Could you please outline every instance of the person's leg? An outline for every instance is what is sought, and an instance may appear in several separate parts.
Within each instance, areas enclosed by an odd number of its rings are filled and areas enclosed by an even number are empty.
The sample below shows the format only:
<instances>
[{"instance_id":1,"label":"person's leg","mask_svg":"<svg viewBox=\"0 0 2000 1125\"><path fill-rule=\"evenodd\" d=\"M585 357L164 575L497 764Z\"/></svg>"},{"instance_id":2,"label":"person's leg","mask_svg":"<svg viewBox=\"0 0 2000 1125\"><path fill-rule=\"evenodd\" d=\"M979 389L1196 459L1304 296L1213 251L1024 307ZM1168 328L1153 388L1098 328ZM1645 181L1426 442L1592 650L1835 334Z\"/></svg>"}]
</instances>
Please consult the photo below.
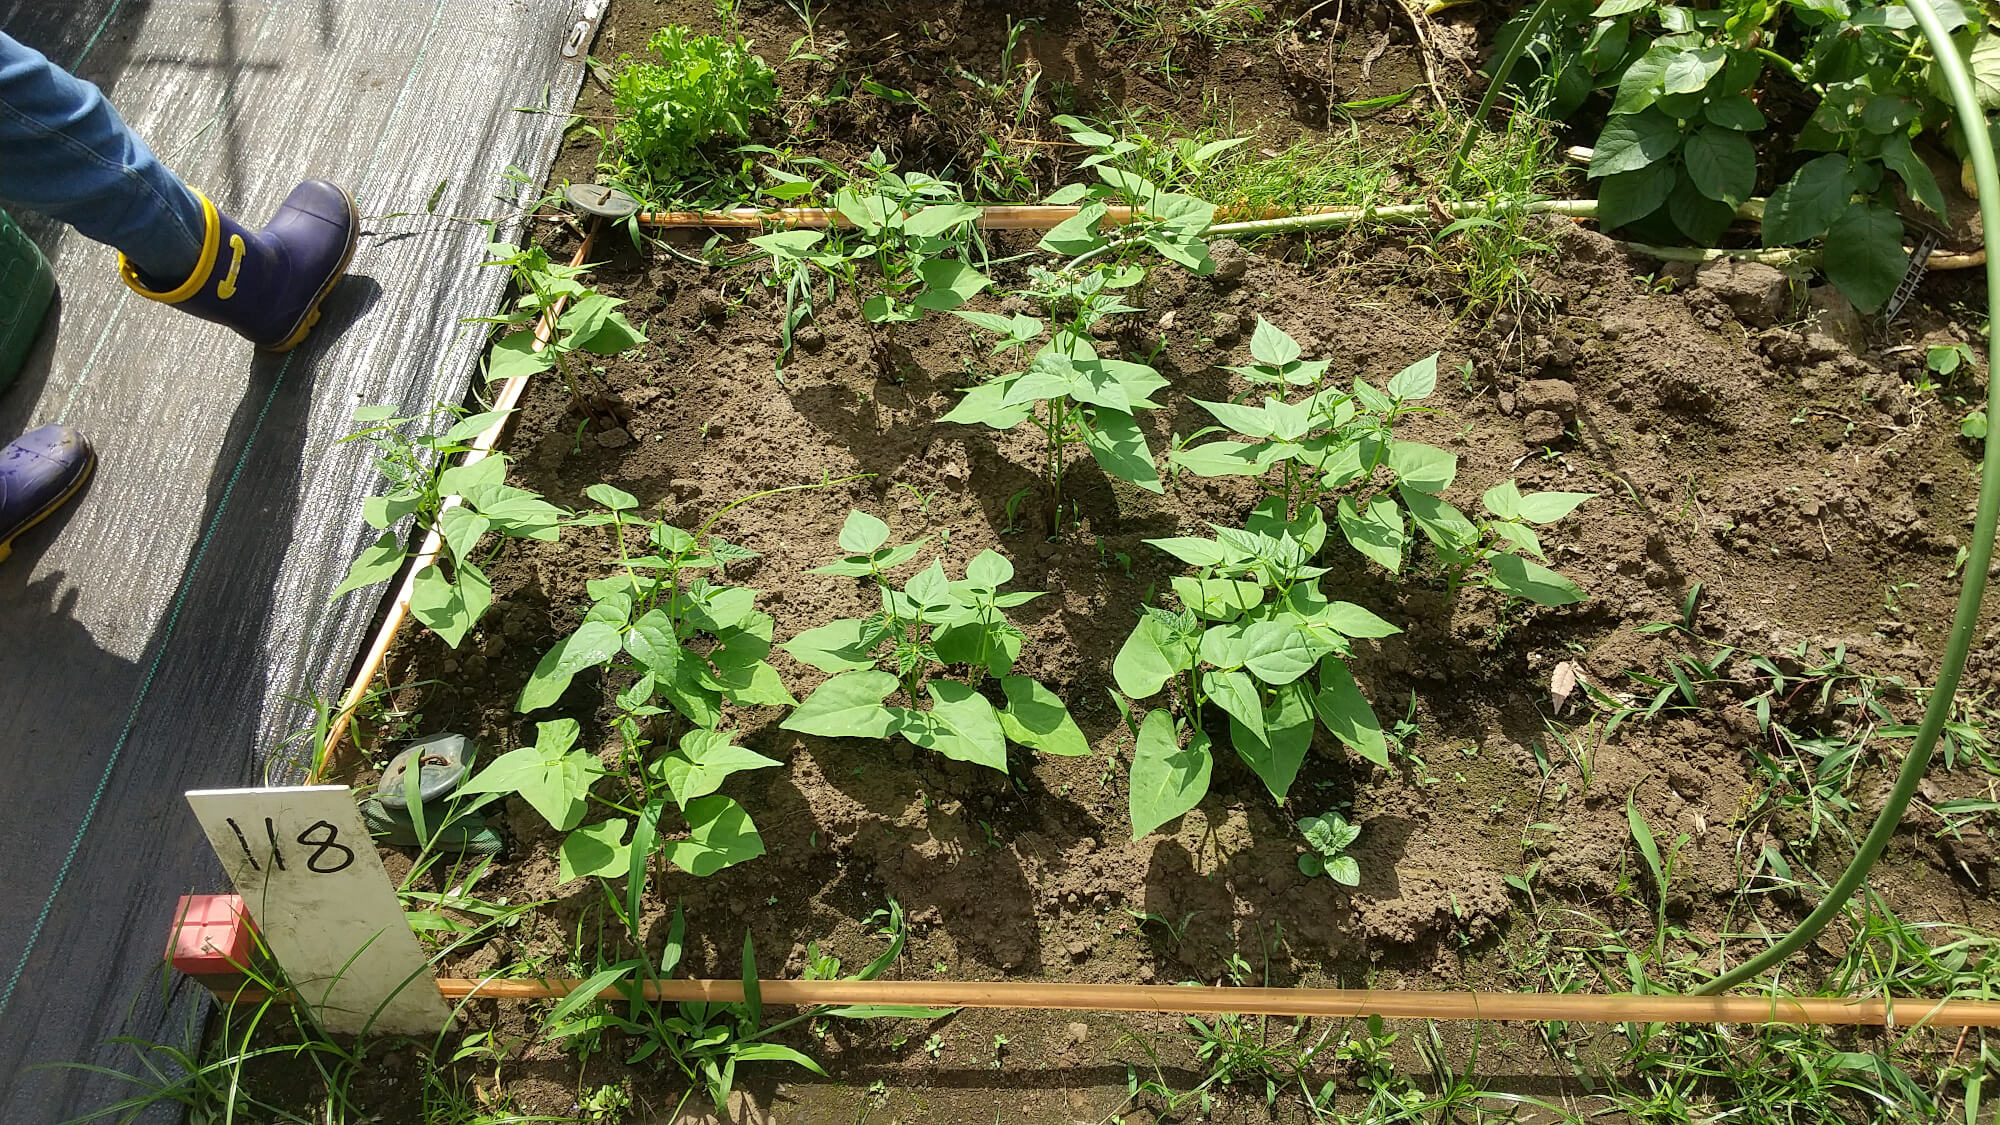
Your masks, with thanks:
<instances>
[{"instance_id":1,"label":"person's leg","mask_svg":"<svg viewBox=\"0 0 2000 1125\"><path fill-rule=\"evenodd\" d=\"M119 250L120 276L134 292L228 327L262 347L283 352L301 342L319 317L319 306L344 273L355 248L360 217L346 191L323 180L307 180L294 189L269 223L257 231L231 218L164 168L92 85L66 73L37 52L0 33L0 200L46 213Z\"/></svg>"},{"instance_id":2,"label":"person's leg","mask_svg":"<svg viewBox=\"0 0 2000 1125\"><path fill-rule=\"evenodd\" d=\"M146 276L177 279L189 276L199 261L208 223L199 197L157 160L145 143L131 131L96 86L70 75L38 52L0 32L0 202L46 214L69 225L86 236L117 248Z\"/></svg>"}]
</instances>

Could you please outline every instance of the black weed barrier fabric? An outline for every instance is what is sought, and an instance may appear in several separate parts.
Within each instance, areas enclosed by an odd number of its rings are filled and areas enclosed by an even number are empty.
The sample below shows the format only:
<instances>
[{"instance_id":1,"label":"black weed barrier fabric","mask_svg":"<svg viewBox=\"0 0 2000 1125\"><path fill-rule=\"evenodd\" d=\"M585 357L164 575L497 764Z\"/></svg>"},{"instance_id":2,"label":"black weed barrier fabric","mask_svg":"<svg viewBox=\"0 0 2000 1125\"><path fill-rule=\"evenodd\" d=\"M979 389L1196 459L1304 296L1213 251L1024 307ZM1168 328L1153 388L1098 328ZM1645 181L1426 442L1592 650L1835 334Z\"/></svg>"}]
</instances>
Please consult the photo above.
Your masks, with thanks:
<instances>
[{"instance_id":1,"label":"black weed barrier fabric","mask_svg":"<svg viewBox=\"0 0 2000 1125\"><path fill-rule=\"evenodd\" d=\"M519 234L519 211L549 169L582 73L560 50L582 0L0 0L0 28L99 84L166 162L230 213L259 226L298 180L316 175L348 186L365 216L358 254L309 342L288 356L261 355L234 335L133 295L116 278L112 252L31 215L17 216L55 262L62 293L25 372L0 398L0 441L50 420L80 426L101 454L97 478L69 511L20 539L0 570L0 858L0 1122L46 1123L89 1112L134 1091L60 1063L139 1068L129 1049L104 1045L114 1035L182 1043L200 1024L199 991L159 970L177 896L225 889L181 792L300 778L275 748L311 720L302 698L336 696L378 604L376 591L327 600L351 560L372 537L359 514L376 481L361 443L338 445L360 403L394 404L404 414L460 399L476 370L480 336L461 320L493 310L506 278L480 267L489 235L457 217L502 217L501 238Z\"/></svg>"}]
</instances>

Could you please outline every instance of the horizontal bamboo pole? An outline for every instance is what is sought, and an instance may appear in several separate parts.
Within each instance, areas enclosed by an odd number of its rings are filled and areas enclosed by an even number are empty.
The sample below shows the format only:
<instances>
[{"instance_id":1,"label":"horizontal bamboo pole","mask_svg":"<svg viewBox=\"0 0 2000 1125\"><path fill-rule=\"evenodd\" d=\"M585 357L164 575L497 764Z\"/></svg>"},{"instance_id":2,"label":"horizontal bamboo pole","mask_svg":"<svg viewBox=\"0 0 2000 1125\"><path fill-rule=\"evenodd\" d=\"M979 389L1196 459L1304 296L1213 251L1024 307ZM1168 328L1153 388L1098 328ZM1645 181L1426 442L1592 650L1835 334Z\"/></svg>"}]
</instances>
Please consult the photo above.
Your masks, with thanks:
<instances>
[{"instance_id":1,"label":"horizontal bamboo pole","mask_svg":"<svg viewBox=\"0 0 2000 1125\"><path fill-rule=\"evenodd\" d=\"M1277 208L1219 208L1209 236L1268 235L1341 228L1372 222L1394 225L1474 217L1495 211L1491 203L1470 201L1451 204L1417 203L1368 208L1320 207L1294 213ZM825 208L760 209L740 208L716 211L673 211L640 213L639 220L656 228L764 229L769 228L813 229L851 225L834 210ZM1707 261L1728 258L1782 265L1805 260L1812 252L1793 249L1719 249L1664 247L1635 243L1620 243L1629 250L1664 260ZM1078 214L1078 207L1041 205L985 205L975 225L987 230L1047 230ZM1525 205L1526 212L1557 214L1581 220L1595 218L1598 201L1590 199L1536 200ZM1965 253L1934 253L1927 264L1930 270L1972 269L1984 264L1984 249ZM1763 201L1755 198L1738 209L1738 218L1761 222ZM1133 212L1127 207L1110 207L1106 217L1113 223L1129 223Z\"/></svg>"},{"instance_id":2,"label":"horizontal bamboo pole","mask_svg":"<svg viewBox=\"0 0 2000 1125\"><path fill-rule=\"evenodd\" d=\"M416 573L434 561L444 541L435 526L426 536L414 560L408 568L385 617L346 692L309 777L308 784L319 784L325 776L337 774L345 764L341 751L344 737L408 613ZM471 449L461 456L460 465L474 464L494 449L511 416L505 414L473 441ZM530 376L515 376L503 382L492 404L493 411L508 412L516 408L525 392ZM532 350L540 353L549 342L566 303L566 296L545 312L536 327ZM590 224L570 264L574 267L585 263L601 224ZM440 510L458 506L463 500L456 495L444 498Z\"/></svg>"},{"instance_id":3,"label":"horizontal bamboo pole","mask_svg":"<svg viewBox=\"0 0 2000 1125\"><path fill-rule=\"evenodd\" d=\"M1463 992L1020 982L841 981L763 980L758 984L762 1003L782 1005L899 1005L933 1007L1244 1014L1316 1017L1515 1021L1719 1023L1817 1025L2000 1027L2000 1001L1926 999ZM538 1000L565 997L585 981L445 978L436 982L446 999ZM737 1003L744 999L741 980L693 980L646 981L642 990L650 1000ZM615 987L600 994L606 1001L623 999Z\"/></svg>"}]
</instances>

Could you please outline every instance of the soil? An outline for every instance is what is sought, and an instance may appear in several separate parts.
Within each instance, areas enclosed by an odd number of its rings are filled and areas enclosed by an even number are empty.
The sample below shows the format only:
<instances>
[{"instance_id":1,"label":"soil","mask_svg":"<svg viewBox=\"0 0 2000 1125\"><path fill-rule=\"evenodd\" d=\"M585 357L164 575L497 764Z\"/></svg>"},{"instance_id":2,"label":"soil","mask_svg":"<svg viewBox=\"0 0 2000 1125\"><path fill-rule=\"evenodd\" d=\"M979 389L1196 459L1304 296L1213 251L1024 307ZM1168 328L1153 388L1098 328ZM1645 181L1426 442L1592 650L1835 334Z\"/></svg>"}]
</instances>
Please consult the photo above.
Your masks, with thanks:
<instances>
[{"instance_id":1,"label":"soil","mask_svg":"<svg viewBox=\"0 0 2000 1125\"><path fill-rule=\"evenodd\" d=\"M1008 501L1037 482L1030 438L938 422L989 359L964 327L935 316L901 330L893 363L845 294L776 378L777 311L754 263L717 271L606 239L593 283L623 299L652 342L598 372L618 426L580 417L555 379L531 389L509 444L514 483L580 508L586 486L609 481L684 528L757 490L867 473L864 479L738 507L715 530L758 553L727 576L758 590L780 638L872 608L863 587L814 575L850 507L887 519L898 541L929 535L953 573L984 548L1009 556L1018 588L1049 591L1014 617L1027 635L1020 668L1064 697L1094 747L1088 759L1013 753L1011 778L896 743L817 739L779 730L780 708L732 708L744 744L786 766L734 776L724 789L754 816L769 854L701 881L678 873L655 884L648 947L661 948L666 902L686 909L689 974L734 977L746 928L766 975L799 975L813 942L858 966L882 947L869 916L893 897L910 919L901 978L1221 983L1248 965L1247 983L1460 989L1548 987L1525 967L1568 908L1649 942L1656 892L1691 964L1711 970L1755 950L1741 934L1788 929L1803 910L1795 893L1740 893L1764 847L1829 878L1848 854L1837 829L1808 844L1805 812L1768 812L1756 756L1781 747L1728 687L1604 735L1579 687L1563 705L1550 684L1566 677L1652 701L1628 669L1663 677L1667 656L1725 646L1774 658L1792 675L1836 647L1897 719L1912 721L1946 635L1976 484L1976 455L1941 397L1915 390L1926 344L1968 339L1954 279L1933 280L1896 324L1859 335L1831 297L1749 271L1666 269L1566 220L1548 222L1520 305L1468 308L1424 247L1397 237L1271 241L1244 248L1248 269L1228 282L1159 267L1106 343L1152 361L1175 387L1141 422L1155 451L1210 421L1187 398L1227 399L1257 315L1376 386L1412 360L1440 351L1440 392L1409 435L1456 452L1461 507L1497 480L1597 496L1542 536L1552 561L1590 593L1584 604L1547 610L1382 571L1334 545L1327 594L1365 605L1406 631L1359 647L1354 672L1386 724L1412 724L1391 771L1346 756L1325 733L1283 808L1233 755L1218 753L1210 797L1156 835L1130 840L1125 784L1132 741L1111 697L1110 663L1139 606L1180 568L1141 541L1241 520L1253 487L1185 478L1161 497L1113 484L1084 459L1067 478L1082 524L1052 541L1040 504ZM797 1040L830 1074L748 1066L740 1120L1153 1120L1162 1102L1128 1095L1128 1065L1189 1090L1207 1074L1177 1018L968 1011L931 1027L836 1023ZM1188 46L1171 83L1158 72L1159 44L1124 42L1105 8L1047 2L1007 9L1037 19L1024 51L1064 100L1198 114L1210 96L1263 146L1325 127L1329 104L1423 85L1407 23L1351 14L1315 44ZM570 715L614 765L613 680L585 674L555 707L526 718L509 707L540 656L576 623L617 548L595 527L550 544L509 542L494 566L496 608L457 651L410 630L391 657L395 723L374 735L461 730L492 753L533 742L533 721ZM878 146L906 168L961 169L984 111L956 67L993 68L1007 37L1002 8L948 2L827 11L814 33L821 52L925 102L930 113L864 97L785 122L796 150L848 165ZM560 975L579 933L618 957L617 926L592 880L558 884L553 834L517 801L485 896L550 905L442 967L461 977L520 962ZM1871 884L1903 918L2000 930L1989 893L1994 848L1979 826L1953 833L1920 802ZM521 1040L503 1089L522 1113L571 1113L581 1090L627 1083L640 1113L672 1110L683 1088L661 1071L526 1043L534 1026L522 1009L476 1003L466 1023ZM1560 1101L1583 1090L1529 1028L1441 1027L1444 1051L1507 1088ZM1357 888L1301 875L1295 818L1335 807L1361 826ZM709 6L615 4L597 56L635 49L663 21L718 30ZM1861 681L1783 694L1774 714L1792 730L1848 734L1865 716L1840 702ZM1863 830L1908 742L1876 736L1855 760L1847 829ZM1428 23L1440 76L1460 86L1478 29L1457 9ZM800 30L786 6L745 2L736 19L774 62ZM1260 1082L1216 1089L1219 1120L1303 1118L1296 1097L1268 1109ZM1677 857L1668 887L1652 887L1628 827L1636 813ZM1991 612L1961 694L1977 701L2000 689ZM1925 800L1984 793L1984 774L1938 767ZM779 73L787 95L826 87L827 67L794 61ZM801 699L823 676L775 651L771 659ZM1421 92L1365 127L1393 134L1421 113ZM589 178L594 141L568 148L556 177ZM1677 620L1697 590L1696 638L1636 627ZM1551 731L1571 730L1588 750L1583 769ZM574 252L575 232L551 227L551 255ZM1857 1031L1840 1040L1868 1051L1884 1040ZM1060 172L1051 159L1031 172L1043 188ZM1572 1031L1584 1056L1609 1046ZM579 112L608 111L594 87ZM1976 398L1976 375L1949 389Z\"/></svg>"}]
</instances>

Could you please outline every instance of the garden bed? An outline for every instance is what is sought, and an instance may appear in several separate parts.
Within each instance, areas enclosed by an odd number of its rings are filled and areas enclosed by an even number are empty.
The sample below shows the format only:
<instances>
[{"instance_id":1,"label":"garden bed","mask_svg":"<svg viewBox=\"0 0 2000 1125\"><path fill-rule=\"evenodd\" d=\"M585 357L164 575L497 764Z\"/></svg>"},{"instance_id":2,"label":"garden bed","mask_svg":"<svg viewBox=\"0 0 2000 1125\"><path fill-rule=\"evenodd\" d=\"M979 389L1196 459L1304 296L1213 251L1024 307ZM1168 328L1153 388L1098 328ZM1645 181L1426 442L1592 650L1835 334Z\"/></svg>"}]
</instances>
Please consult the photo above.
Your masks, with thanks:
<instances>
[{"instance_id":1,"label":"garden bed","mask_svg":"<svg viewBox=\"0 0 2000 1125\"><path fill-rule=\"evenodd\" d=\"M892 973L907 978L1585 990L1671 989L1749 956L1815 897L1787 886L1838 872L1908 744L1882 728L1914 719L1943 641L1976 484L1977 449L1959 437L1958 386L1925 387L1927 346L1976 338L1951 282L1932 282L1900 321L1872 337L1830 289L1791 287L1762 266L1663 269L1567 218L1524 227L1523 279L1498 303L1466 295L1467 262L1428 236L1320 236L1212 246L1212 276L1159 263L1096 336L1097 350L1148 360L1172 386L1138 422L1156 452L1213 422L1192 400L1232 401L1260 317L1347 379L1379 385L1437 351L1438 389L1396 432L1458 457L1451 498L1469 511L1491 484L1595 495L1540 543L1589 600L1547 609L1413 566L1397 577L1335 542L1321 588L1402 628L1356 645L1350 666L1392 740L1389 768L1369 765L1322 730L1282 807L1216 731L1213 785L1195 810L1135 841L1127 805L1133 739L1111 668L1141 609L1189 568L1144 542L1239 525L1260 496L1252 481L1183 475L1153 495L1073 457L1059 536L1038 496L1040 437L940 421L970 384L1010 369L966 323L934 314L885 337L847 289L800 329L780 376L783 303L762 281L768 258L698 265L704 235L667 235L684 256L640 252L608 230L590 277L651 341L593 364L594 409L581 414L558 378L536 383L513 424L511 482L571 508L605 482L688 530L752 492L849 478L735 507L714 532L755 553L722 572L774 619L777 640L878 607L864 582L819 574L851 509L880 517L897 543L924 537L952 576L989 549L1013 564L1011 589L1048 591L1011 615L1025 636L1017 667L1066 701L1091 754L1064 758L1011 747L1006 775L891 740L824 738L781 730L787 708L731 705L724 725L782 767L734 775L723 789L754 817L766 854L701 880L677 871L654 881L639 930L657 959L676 903L687 916L686 974L735 977L747 929L767 976L802 974L814 945L859 966L883 948L878 910L900 903L909 939ZM766 1064L741 1072L755 1102L779 1120L1147 1120L1170 1100L1129 1088L1128 1073L1185 1093L1215 1073L1181 1020L968 1011L944 1020L840 1025L790 1038L832 1077ZM1141 107L1198 121L1212 96L1236 134L1269 151L1324 132L1330 104L1417 91L1355 123L1356 146L1431 134L1423 61L1401 20L1329 14L1282 37L1191 41L1163 76L1159 45L1105 9L1048 6L1021 51L1075 106L1034 103L1037 136L1053 113ZM495 607L457 649L412 626L392 653L370 738L456 729L493 755L535 742L535 722L567 716L615 771L618 677L581 674L553 706L524 716L512 702L621 557L610 527L589 527L547 543L510 539L491 567ZM845 44L844 65L915 101L858 97L792 121L794 151L850 167L879 145L905 170L963 173L981 111L959 66L990 72L1009 31L997 13L949 5L824 14L813 42ZM1640 1088L1674 1068L1611 1033L1463 1024L1368 1051L1366 1028L1342 1028L1310 1072L1355 1110L1400 1066L1432 1097L1447 1076L1582 1111L1600 1069ZM1938 803L1984 796L1983 702L2000 684L1989 633L1970 664L1956 768L1941 766L1871 882L1878 917L2000 931L1987 890L1994 855L1980 817L1939 817ZM539 814L510 799L502 858L477 887L484 900L549 904L445 961L443 974L584 976L629 950L598 879L560 881L554 835ZM523 1040L482 1096L560 1114L607 1084L664 1113L686 1088L673 1073L529 1042L535 1013L478 1001L467 1021ZM1333 811L1360 826L1357 886L1302 874L1298 818ZM707 7L616 7L597 54L634 50L662 21L719 31ZM1307 1118L1296 1086L1269 1108L1263 1076L1206 1086L1222 1119ZM1456 97L1477 30L1469 19L1429 23L1433 65ZM1809 1050L1949 1052L1933 1038L1839 1031L1804 1039ZM785 7L746 5L735 18L773 59L800 29ZM1800 963L1800 990L1817 988L1849 954L1839 927ZM770 663L798 699L826 677L775 648ZM827 67L795 60L778 73L787 94L825 88ZM595 141L567 148L557 178L590 179ZM1736 662L1712 684L1670 657L1713 659L1727 645ZM1030 253L1038 234L989 234L993 260ZM1060 154L1024 172L1044 192L1069 173ZM1718 1078L1694 1099L1727 1104L1748 1074ZM996 293L1027 283L1018 263L991 267ZM546 227L550 257L574 253L575 231ZM1756 696L1796 738L1759 729ZM1410 165L1387 175L1420 186L1440 169ZM967 308L1029 313L985 294ZM1752 670L1766 656L1788 682Z\"/></svg>"}]
</instances>

